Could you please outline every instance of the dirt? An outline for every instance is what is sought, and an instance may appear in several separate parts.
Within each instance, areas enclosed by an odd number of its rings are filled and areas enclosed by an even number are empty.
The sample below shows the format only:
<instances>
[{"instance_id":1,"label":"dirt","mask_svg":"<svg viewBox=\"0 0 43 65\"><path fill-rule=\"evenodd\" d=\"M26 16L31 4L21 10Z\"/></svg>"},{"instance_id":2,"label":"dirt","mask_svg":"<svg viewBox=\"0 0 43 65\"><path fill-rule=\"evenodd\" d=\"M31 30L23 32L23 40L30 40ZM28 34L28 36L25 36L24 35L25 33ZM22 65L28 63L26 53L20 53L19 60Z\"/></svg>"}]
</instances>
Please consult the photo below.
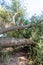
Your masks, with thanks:
<instances>
[{"instance_id":1,"label":"dirt","mask_svg":"<svg viewBox=\"0 0 43 65\"><path fill-rule=\"evenodd\" d=\"M13 53L15 54L11 55L6 59L2 60L0 58L0 65L28 65L27 61L29 60L26 58L26 53L20 52L16 52L18 53Z\"/></svg>"}]
</instances>

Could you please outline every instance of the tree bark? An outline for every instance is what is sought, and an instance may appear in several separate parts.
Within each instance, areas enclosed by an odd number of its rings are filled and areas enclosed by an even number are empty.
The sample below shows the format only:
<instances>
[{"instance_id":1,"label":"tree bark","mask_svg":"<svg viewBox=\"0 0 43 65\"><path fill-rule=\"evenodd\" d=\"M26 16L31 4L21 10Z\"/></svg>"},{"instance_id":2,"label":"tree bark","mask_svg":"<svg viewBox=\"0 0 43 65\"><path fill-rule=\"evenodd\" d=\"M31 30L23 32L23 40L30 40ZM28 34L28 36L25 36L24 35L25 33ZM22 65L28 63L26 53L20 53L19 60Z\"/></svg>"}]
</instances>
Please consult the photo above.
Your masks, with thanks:
<instances>
[{"instance_id":1,"label":"tree bark","mask_svg":"<svg viewBox=\"0 0 43 65\"><path fill-rule=\"evenodd\" d=\"M37 25L35 24L31 24L29 25L18 26L14 26L6 28L0 29L0 34L1 34L5 33L9 31L15 30L18 29L16 30L20 29L31 28L31 27ZM39 23L36 24L38 24L43 21L43 20L39 21L40 22L36 21Z\"/></svg>"},{"instance_id":2,"label":"tree bark","mask_svg":"<svg viewBox=\"0 0 43 65\"><path fill-rule=\"evenodd\" d=\"M0 38L0 47L4 47L17 46L26 45L30 45L34 44L34 41L27 39L19 39L11 38L13 39L9 38Z\"/></svg>"},{"instance_id":3,"label":"tree bark","mask_svg":"<svg viewBox=\"0 0 43 65\"><path fill-rule=\"evenodd\" d=\"M27 28L31 28L33 26L31 25L24 25L22 26L14 26L6 28L0 29L0 34L6 33L6 32L14 30L22 29Z\"/></svg>"}]
</instances>

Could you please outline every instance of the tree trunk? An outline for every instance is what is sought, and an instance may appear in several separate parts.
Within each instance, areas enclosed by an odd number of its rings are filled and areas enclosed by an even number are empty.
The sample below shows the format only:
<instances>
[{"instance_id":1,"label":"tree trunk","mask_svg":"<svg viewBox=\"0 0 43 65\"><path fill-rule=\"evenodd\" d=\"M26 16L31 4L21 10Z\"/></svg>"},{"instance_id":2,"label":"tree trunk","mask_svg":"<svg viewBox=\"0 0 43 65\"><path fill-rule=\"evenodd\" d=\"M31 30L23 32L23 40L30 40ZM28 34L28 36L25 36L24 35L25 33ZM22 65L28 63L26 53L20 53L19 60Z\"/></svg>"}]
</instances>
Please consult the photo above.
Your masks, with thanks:
<instances>
[{"instance_id":1,"label":"tree trunk","mask_svg":"<svg viewBox=\"0 0 43 65\"><path fill-rule=\"evenodd\" d=\"M34 41L27 39L19 39L11 38L13 39L9 38L0 38L0 47L4 47L17 46L26 45L30 45L34 44Z\"/></svg>"},{"instance_id":2,"label":"tree trunk","mask_svg":"<svg viewBox=\"0 0 43 65\"><path fill-rule=\"evenodd\" d=\"M32 25L25 25L21 26L14 26L6 28L0 29L0 34L1 34L5 33L9 31L21 29L28 28L32 27Z\"/></svg>"},{"instance_id":3,"label":"tree trunk","mask_svg":"<svg viewBox=\"0 0 43 65\"><path fill-rule=\"evenodd\" d=\"M29 25L18 26L14 26L6 28L0 29L0 34L1 34L5 33L9 31L15 30L18 29L16 30L20 29L31 28L31 27L37 25L35 24L31 24ZM43 20L42 20L37 23L38 24L43 21Z\"/></svg>"}]
</instances>

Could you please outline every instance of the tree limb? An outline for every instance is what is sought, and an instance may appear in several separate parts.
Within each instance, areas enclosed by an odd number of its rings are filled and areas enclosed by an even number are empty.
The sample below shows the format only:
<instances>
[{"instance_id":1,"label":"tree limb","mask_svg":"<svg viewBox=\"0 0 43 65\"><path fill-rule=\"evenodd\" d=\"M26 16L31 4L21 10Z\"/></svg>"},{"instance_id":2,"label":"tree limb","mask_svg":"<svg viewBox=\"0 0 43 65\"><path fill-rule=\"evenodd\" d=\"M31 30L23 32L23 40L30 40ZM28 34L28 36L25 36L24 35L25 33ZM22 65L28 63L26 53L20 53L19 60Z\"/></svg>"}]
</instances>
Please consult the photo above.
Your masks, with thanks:
<instances>
[{"instance_id":1,"label":"tree limb","mask_svg":"<svg viewBox=\"0 0 43 65\"><path fill-rule=\"evenodd\" d=\"M0 47L6 47L15 46L28 45L33 45L34 43L34 41L27 39L21 39L9 38L0 38Z\"/></svg>"},{"instance_id":2,"label":"tree limb","mask_svg":"<svg viewBox=\"0 0 43 65\"><path fill-rule=\"evenodd\" d=\"M18 30L19 29L30 28L33 26L31 25L24 25L22 26L14 26L6 28L0 29L0 34L1 34L5 33L9 31L16 30L17 29Z\"/></svg>"}]
</instances>

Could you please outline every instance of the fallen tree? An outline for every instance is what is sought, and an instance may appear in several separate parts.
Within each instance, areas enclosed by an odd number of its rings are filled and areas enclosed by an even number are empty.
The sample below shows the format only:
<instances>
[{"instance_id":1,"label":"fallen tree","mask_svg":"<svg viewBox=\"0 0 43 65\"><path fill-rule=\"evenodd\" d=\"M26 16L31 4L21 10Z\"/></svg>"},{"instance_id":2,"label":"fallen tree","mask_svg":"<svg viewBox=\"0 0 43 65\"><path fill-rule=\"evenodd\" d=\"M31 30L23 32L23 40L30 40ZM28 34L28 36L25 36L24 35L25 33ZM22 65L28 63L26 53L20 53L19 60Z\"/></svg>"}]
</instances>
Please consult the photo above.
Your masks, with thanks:
<instances>
[{"instance_id":1,"label":"fallen tree","mask_svg":"<svg viewBox=\"0 0 43 65\"><path fill-rule=\"evenodd\" d=\"M0 29L0 34L7 33L5 32L16 30L21 29L30 28L36 25L37 24L42 23L43 20L39 21L40 22L36 21L38 22L33 24L28 25L16 26L14 26L6 28Z\"/></svg>"},{"instance_id":2,"label":"fallen tree","mask_svg":"<svg viewBox=\"0 0 43 65\"><path fill-rule=\"evenodd\" d=\"M0 47L5 47L16 46L27 45L31 45L35 44L34 41L27 39L19 39L11 38L13 39L9 38L0 38Z\"/></svg>"},{"instance_id":3,"label":"fallen tree","mask_svg":"<svg viewBox=\"0 0 43 65\"><path fill-rule=\"evenodd\" d=\"M31 25L27 25L19 26L14 26L6 28L0 29L0 34L6 33L6 32L14 30L22 29L26 28L30 28L34 25L29 24Z\"/></svg>"}]
</instances>

